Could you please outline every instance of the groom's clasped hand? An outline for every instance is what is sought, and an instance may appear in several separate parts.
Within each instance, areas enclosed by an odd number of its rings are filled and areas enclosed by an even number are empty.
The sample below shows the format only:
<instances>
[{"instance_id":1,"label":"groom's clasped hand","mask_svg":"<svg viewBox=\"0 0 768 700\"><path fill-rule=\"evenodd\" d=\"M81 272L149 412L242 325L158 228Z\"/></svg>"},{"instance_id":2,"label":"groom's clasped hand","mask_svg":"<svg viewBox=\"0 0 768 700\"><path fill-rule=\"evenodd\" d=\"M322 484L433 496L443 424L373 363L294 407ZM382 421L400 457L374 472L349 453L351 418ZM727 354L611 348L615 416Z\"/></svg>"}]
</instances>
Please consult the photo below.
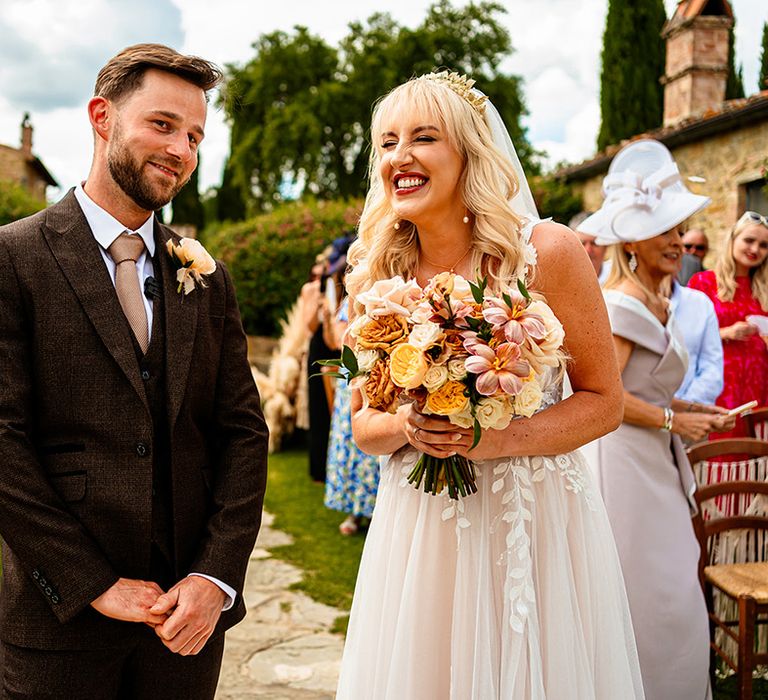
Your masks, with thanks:
<instances>
[{"instance_id":1,"label":"groom's clasped hand","mask_svg":"<svg viewBox=\"0 0 768 700\"><path fill-rule=\"evenodd\" d=\"M90 604L96 611L110 618L128 622L144 623L153 628L165 646L173 652L183 655L195 655L202 649L215 628L224 604L226 596L218 586L200 576L188 576L166 592L155 582L122 578Z\"/></svg>"}]
</instances>

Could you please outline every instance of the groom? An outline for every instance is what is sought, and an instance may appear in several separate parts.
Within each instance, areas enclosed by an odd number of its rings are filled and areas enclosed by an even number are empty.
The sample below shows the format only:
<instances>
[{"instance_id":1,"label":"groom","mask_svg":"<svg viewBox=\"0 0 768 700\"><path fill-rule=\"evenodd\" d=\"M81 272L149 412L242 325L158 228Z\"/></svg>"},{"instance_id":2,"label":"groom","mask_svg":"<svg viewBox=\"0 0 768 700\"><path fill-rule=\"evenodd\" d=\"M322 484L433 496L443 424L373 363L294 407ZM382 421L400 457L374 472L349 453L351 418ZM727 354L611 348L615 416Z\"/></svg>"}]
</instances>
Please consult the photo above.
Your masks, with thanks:
<instances>
[{"instance_id":1,"label":"groom","mask_svg":"<svg viewBox=\"0 0 768 700\"><path fill-rule=\"evenodd\" d=\"M225 631L246 614L241 593L247 564L260 523L266 473L267 432L246 355L246 344L230 275L193 247L195 275L184 289L177 283L177 263L166 247L180 239L152 214L173 199L194 171L205 125L207 93L222 77L215 65L159 45L145 44L126 48L101 69L88 110L95 146L89 179L43 212L0 229L0 534L3 540L0 639L2 678L0 697L76 699L125 698L213 698L218 677Z\"/></svg>"}]
</instances>

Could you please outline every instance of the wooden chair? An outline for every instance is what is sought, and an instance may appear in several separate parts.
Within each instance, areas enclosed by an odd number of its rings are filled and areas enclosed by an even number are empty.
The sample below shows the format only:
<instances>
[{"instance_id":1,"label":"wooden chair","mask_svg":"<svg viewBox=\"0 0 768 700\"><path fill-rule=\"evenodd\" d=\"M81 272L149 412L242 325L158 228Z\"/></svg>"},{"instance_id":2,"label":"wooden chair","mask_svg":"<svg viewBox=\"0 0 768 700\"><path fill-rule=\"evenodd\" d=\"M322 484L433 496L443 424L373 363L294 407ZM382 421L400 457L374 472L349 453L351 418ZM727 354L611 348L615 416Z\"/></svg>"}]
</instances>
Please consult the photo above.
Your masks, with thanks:
<instances>
[{"instance_id":1,"label":"wooden chair","mask_svg":"<svg viewBox=\"0 0 768 700\"><path fill-rule=\"evenodd\" d=\"M763 542L768 535L768 481L745 480L741 481L727 481L699 486L695 496L700 511L694 518L694 527L701 549L699 574L705 594L710 621L710 642L713 654L711 669L714 676L716 654L737 674L738 698L752 698L752 674L757 665L768 664L768 652L755 653L756 630L758 625L768 623L768 563L764 560L762 543L754 536L751 543L757 561L726 563L711 563L714 559L711 544L720 535L732 531L761 533ZM750 457L763 457L768 455L768 442L751 438L717 440L692 446L687 453L692 464L727 455L744 455ZM719 509L706 508L708 503L717 499L742 503L763 497L767 508L758 513L753 507L745 512L726 515L711 515ZM737 620L728 619L715 604L714 590L737 604ZM716 633L718 629L737 646L735 657L725 649L726 643L718 643Z\"/></svg>"},{"instance_id":2,"label":"wooden chair","mask_svg":"<svg viewBox=\"0 0 768 700\"><path fill-rule=\"evenodd\" d=\"M750 436L764 440L768 439L768 407L758 407L743 416L748 428Z\"/></svg>"}]
</instances>

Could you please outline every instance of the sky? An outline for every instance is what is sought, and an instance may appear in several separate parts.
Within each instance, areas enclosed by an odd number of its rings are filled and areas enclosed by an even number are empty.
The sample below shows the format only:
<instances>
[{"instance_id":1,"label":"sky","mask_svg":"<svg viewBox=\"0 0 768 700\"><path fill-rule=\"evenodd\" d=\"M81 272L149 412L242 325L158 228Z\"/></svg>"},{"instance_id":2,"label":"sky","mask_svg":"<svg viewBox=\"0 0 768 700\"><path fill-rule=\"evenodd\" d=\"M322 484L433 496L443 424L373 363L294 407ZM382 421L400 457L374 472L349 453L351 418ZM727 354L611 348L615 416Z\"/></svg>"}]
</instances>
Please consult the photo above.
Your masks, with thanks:
<instances>
[{"instance_id":1,"label":"sky","mask_svg":"<svg viewBox=\"0 0 768 700\"><path fill-rule=\"evenodd\" d=\"M215 4L207 0L0 0L0 143L18 147L22 114L29 111L34 129L33 149L59 183L62 190L48 189L52 200L87 176L93 143L85 109L99 68L126 45L148 41L165 43L185 53L196 54L221 64L245 64L254 55L252 44L261 34L277 30L289 31L301 23L333 45L346 35L348 23L385 9L402 25L415 26L421 23L430 0L334 0L319 7L316 0L216 0ZM509 29L515 53L502 64L502 71L521 75L528 112L525 122L531 142L548 155L545 163L576 162L593 155L600 120L599 107L600 53L608 0L501 0L508 12L499 19ZM763 22L768 21L768 4L762 0L731 0L736 18L736 60L743 65L746 94L756 93ZM221 112L210 106L205 139L201 147L200 185L203 190L219 184L229 145L228 129ZM665 0L668 14L673 11L677 0ZM453 0L457 7L465 0Z\"/></svg>"}]
</instances>

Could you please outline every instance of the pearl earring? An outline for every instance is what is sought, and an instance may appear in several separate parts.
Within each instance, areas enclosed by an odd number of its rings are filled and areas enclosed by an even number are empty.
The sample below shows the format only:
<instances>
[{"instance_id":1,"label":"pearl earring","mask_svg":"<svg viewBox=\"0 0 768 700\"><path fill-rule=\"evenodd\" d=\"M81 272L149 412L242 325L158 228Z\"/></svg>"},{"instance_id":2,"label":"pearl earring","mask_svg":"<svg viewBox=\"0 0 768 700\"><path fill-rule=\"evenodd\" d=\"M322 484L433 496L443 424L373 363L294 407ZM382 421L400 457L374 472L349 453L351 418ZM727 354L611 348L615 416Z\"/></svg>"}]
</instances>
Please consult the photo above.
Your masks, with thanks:
<instances>
[{"instance_id":1,"label":"pearl earring","mask_svg":"<svg viewBox=\"0 0 768 700\"><path fill-rule=\"evenodd\" d=\"M634 251L632 251L629 258L628 265L631 272L634 273L636 272L638 265L636 254Z\"/></svg>"},{"instance_id":2,"label":"pearl earring","mask_svg":"<svg viewBox=\"0 0 768 700\"><path fill-rule=\"evenodd\" d=\"M399 230L400 228L400 224L398 220L397 222L395 222L393 227L395 230Z\"/></svg>"},{"instance_id":3,"label":"pearl earring","mask_svg":"<svg viewBox=\"0 0 768 700\"><path fill-rule=\"evenodd\" d=\"M468 224L469 223L469 219L468 215L465 214L462 220L464 224Z\"/></svg>"}]
</instances>

